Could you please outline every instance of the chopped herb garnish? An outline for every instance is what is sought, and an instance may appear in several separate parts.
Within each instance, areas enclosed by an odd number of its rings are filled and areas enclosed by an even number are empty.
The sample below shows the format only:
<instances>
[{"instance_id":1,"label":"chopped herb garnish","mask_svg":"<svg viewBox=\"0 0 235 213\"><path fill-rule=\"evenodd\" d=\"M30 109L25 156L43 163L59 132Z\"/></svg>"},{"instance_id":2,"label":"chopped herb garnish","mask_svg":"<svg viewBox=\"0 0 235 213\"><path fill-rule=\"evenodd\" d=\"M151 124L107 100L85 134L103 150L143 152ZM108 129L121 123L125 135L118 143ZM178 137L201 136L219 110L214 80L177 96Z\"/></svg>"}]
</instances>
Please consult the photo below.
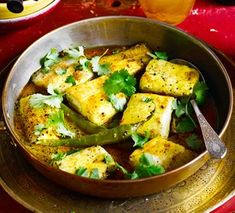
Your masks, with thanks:
<instances>
[{"instance_id":1,"label":"chopped herb garnish","mask_svg":"<svg viewBox=\"0 0 235 213\"><path fill-rule=\"evenodd\" d=\"M105 81L104 85L104 89L107 96L109 97L113 94L116 94L121 92L125 94L125 95L129 97L133 94L134 94L136 90L135 85L136 87L136 81L135 77L134 77L128 73L128 71L124 69L122 69L122 70L112 73L109 78Z\"/></svg>"},{"instance_id":2,"label":"chopped herb garnish","mask_svg":"<svg viewBox=\"0 0 235 213\"><path fill-rule=\"evenodd\" d=\"M177 124L176 129L177 133L181 133L192 132L195 128L195 126L191 119L189 117L185 117Z\"/></svg>"},{"instance_id":3,"label":"chopped herb garnish","mask_svg":"<svg viewBox=\"0 0 235 213\"><path fill-rule=\"evenodd\" d=\"M81 64L81 69L79 70L90 71L91 71L90 68L90 64L91 64L89 60L87 58L83 57L82 56L79 60L80 66Z\"/></svg>"},{"instance_id":4,"label":"chopped herb garnish","mask_svg":"<svg viewBox=\"0 0 235 213\"><path fill-rule=\"evenodd\" d=\"M116 167L121 170L126 177L126 178L135 179L157 175L159 175L165 172L165 170L163 166L155 163L153 155L152 155L148 153L145 153L140 157L139 162L133 173L129 173L126 169L117 163L116 162Z\"/></svg>"},{"instance_id":5,"label":"chopped herb garnish","mask_svg":"<svg viewBox=\"0 0 235 213\"><path fill-rule=\"evenodd\" d=\"M193 90L193 94L195 97L195 101L196 101L198 105L200 105L204 104L206 97L208 89L208 88L205 82L199 82L194 86Z\"/></svg>"},{"instance_id":6,"label":"chopped herb garnish","mask_svg":"<svg viewBox=\"0 0 235 213\"><path fill-rule=\"evenodd\" d=\"M102 57L107 53L108 49L100 56L95 56L91 59L90 63L91 61L93 72L96 72L98 76L104 75L110 73L110 64L106 63L107 64L100 64L99 62Z\"/></svg>"},{"instance_id":7,"label":"chopped herb garnish","mask_svg":"<svg viewBox=\"0 0 235 213\"><path fill-rule=\"evenodd\" d=\"M65 69L59 68L61 69L57 69L55 72L59 75L63 75L67 73L67 70Z\"/></svg>"},{"instance_id":8,"label":"chopped herb garnish","mask_svg":"<svg viewBox=\"0 0 235 213\"><path fill-rule=\"evenodd\" d=\"M64 124L64 114L62 110L58 110L60 111L56 112L49 117L47 124L49 126L54 126L56 127L56 131L60 134L63 136L61 137L67 137L65 136L71 137L71 138L75 136L75 133L72 132L67 129Z\"/></svg>"},{"instance_id":9,"label":"chopped herb garnish","mask_svg":"<svg viewBox=\"0 0 235 213\"><path fill-rule=\"evenodd\" d=\"M70 75L70 77L69 75L65 81L67 83L71 83L73 86L76 85L76 82L73 75Z\"/></svg>"},{"instance_id":10,"label":"chopped herb garnish","mask_svg":"<svg viewBox=\"0 0 235 213\"><path fill-rule=\"evenodd\" d=\"M144 144L148 141L149 141L150 136L150 132L148 132L150 131L146 132L145 137L142 137L135 132L131 135L132 138L135 143L134 143L133 147L143 147Z\"/></svg>"},{"instance_id":11,"label":"chopped herb garnish","mask_svg":"<svg viewBox=\"0 0 235 213\"><path fill-rule=\"evenodd\" d=\"M46 128L45 124L39 124L35 126L34 129L34 134L37 136L39 136L44 129L46 129Z\"/></svg>"},{"instance_id":12,"label":"chopped herb garnish","mask_svg":"<svg viewBox=\"0 0 235 213\"><path fill-rule=\"evenodd\" d=\"M59 161L63 159L66 155L66 153L60 152L56 152L58 153L53 153L51 156L52 161Z\"/></svg>"},{"instance_id":13,"label":"chopped herb garnish","mask_svg":"<svg viewBox=\"0 0 235 213\"><path fill-rule=\"evenodd\" d=\"M137 166L135 170L132 174L131 179L135 179L152 176L161 174L165 172L165 170L163 166L161 165L155 164L153 155L152 155L148 153L144 153L140 158L139 160L139 164Z\"/></svg>"},{"instance_id":14,"label":"chopped herb garnish","mask_svg":"<svg viewBox=\"0 0 235 213\"><path fill-rule=\"evenodd\" d=\"M198 151L202 148L202 144L203 144L201 139L199 139L199 138L195 133L191 135L187 138L186 137L186 142L189 148L191 148L193 150Z\"/></svg>"},{"instance_id":15,"label":"chopped herb garnish","mask_svg":"<svg viewBox=\"0 0 235 213\"><path fill-rule=\"evenodd\" d=\"M94 170L93 168L90 174L90 178L97 179L101 178L99 176L99 172L98 168L94 168Z\"/></svg>"},{"instance_id":16,"label":"chopped herb garnish","mask_svg":"<svg viewBox=\"0 0 235 213\"><path fill-rule=\"evenodd\" d=\"M83 167L81 167L77 169L75 173L76 175L80 176L87 177L87 168Z\"/></svg>"},{"instance_id":17,"label":"chopped herb garnish","mask_svg":"<svg viewBox=\"0 0 235 213\"><path fill-rule=\"evenodd\" d=\"M30 105L35 108L40 108L45 106L46 105L53 107L60 108L60 104L62 103L63 99L62 95L44 95L36 93L36 94L31 95L30 99L29 100Z\"/></svg>"},{"instance_id":18,"label":"chopped herb garnish","mask_svg":"<svg viewBox=\"0 0 235 213\"><path fill-rule=\"evenodd\" d=\"M115 162L114 161L111 155L110 154L106 154L104 158L105 159L105 163L108 164L113 163L111 162Z\"/></svg>"},{"instance_id":19,"label":"chopped herb garnish","mask_svg":"<svg viewBox=\"0 0 235 213\"><path fill-rule=\"evenodd\" d=\"M143 102L148 103L154 101L152 99L147 97L143 97L142 101L143 99Z\"/></svg>"},{"instance_id":20,"label":"chopped herb garnish","mask_svg":"<svg viewBox=\"0 0 235 213\"><path fill-rule=\"evenodd\" d=\"M157 59L168 60L168 56L166 52L160 51L156 51L153 53L147 52L148 55L155 59Z\"/></svg>"},{"instance_id":21,"label":"chopped herb garnish","mask_svg":"<svg viewBox=\"0 0 235 213\"><path fill-rule=\"evenodd\" d=\"M72 58L76 58L74 59L81 57L81 56L85 56L84 53L84 47L82 46L80 46L76 48L71 48L63 51L66 53Z\"/></svg>"},{"instance_id":22,"label":"chopped herb garnish","mask_svg":"<svg viewBox=\"0 0 235 213\"><path fill-rule=\"evenodd\" d=\"M115 95L113 94L109 96L110 101L114 107L117 111L123 111L124 107L127 102L127 100L125 96L121 97L118 97L118 95Z\"/></svg>"},{"instance_id":23,"label":"chopped herb garnish","mask_svg":"<svg viewBox=\"0 0 235 213\"><path fill-rule=\"evenodd\" d=\"M48 73L50 69L50 67L59 61L59 54L56 48L52 48L44 57L40 59L40 64L42 68L42 72L44 73Z\"/></svg>"}]
</instances>

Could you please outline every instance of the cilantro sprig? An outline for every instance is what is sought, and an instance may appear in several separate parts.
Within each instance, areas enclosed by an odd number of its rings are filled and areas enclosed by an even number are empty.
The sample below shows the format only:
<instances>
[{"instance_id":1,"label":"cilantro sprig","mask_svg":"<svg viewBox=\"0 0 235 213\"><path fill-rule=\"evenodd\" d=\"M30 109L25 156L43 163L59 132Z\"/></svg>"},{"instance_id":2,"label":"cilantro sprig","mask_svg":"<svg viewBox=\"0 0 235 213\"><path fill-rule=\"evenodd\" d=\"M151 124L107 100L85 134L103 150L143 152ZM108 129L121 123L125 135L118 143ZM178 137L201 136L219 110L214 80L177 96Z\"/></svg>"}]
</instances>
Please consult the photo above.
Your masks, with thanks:
<instances>
[{"instance_id":1,"label":"cilantro sprig","mask_svg":"<svg viewBox=\"0 0 235 213\"><path fill-rule=\"evenodd\" d=\"M63 110L60 110L56 112L52 114L51 114L47 122L47 127L53 126L55 127L57 132L63 137L68 137L73 138L75 135L76 134L72 132L65 127L64 113Z\"/></svg>"},{"instance_id":2,"label":"cilantro sprig","mask_svg":"<svg viewBox=\"0 0 235 213\"><path fill-rule=\"evenodd\" d=\"M110 76L105 82L103 87L106 94L109 98L110 101L113 105L116 110L121 111L124 109L124 105L126 104L126 97L121 96L121 98L118 94L122 93L129 97L136 92L136 78L131 75L130 75L126 69L122 69L122 70L114 72Z\"/></svg>"},{"instance_id":3,"label":"cilantro sprig","mask_svg":"<svg viewBox=\"0 0 235 213\"><path fill-rule=\"evenodd\" d=\"M125 168L120 165L121 164L116 163L117 168L121 170L126 177L132 179L136 179L158 175L165 173L165 170L163 166L158 164L155 164L153 155L152 155L148 153L143 153L139 160L139 163L135 169L132 173L128 172Z\"/></svg>"},{"instance_id":4,"label":"cilantro sprig","mask_svg":"<svg viewBox=\"0 0 235 213\"><path fill-rule=\"evenodd\" d=\"M50 50L44 57L40 59L40 63L42 70L43 73L48 73L50 71L50 67L59 61L59 54L56 48L51 48Z\"/></svg>"},{"instance_id":5,"label":"cilantro sprig","mask_svg":"<svg viewBox=\"0 0 235 213\"><path fill-rule=\"evenodd\" d=\"M150 137L150 132L148 132L150 131L146 132L145 137L142 137L135 132L134 133L133 132L131 136L134 142L133 148L134 147L143 147L145 143L149 141Z\"/></svg>"},{"instance_id":6,"label":"cilantro sprig","mask_svg":"<svg viewBox=\"0 0 235 213\"><path fill-rule=\"evenodd\" d=\"M188 146L190 148L195 151L199 151L202 147L203 143L201 139L194 133L192 134L188 137L186 139L186 143Z\"/></svg>"},{"instance_id":7,"label":"cilantro sprig","mask_svg":"<svg viewBox=\"0 0 235 213\"><path fill-rule=\"evenodd\" d=\"M110 77L106 80L104 84L104 88L105 92L108 97L112 95L113 94L117 94L121 92L125 94L125 95L129 97L136 92L136 78L129 74L127 70L126 69L122 69L122 70L114 72L114 73L110 75Z\"/></svg>"},{"instance_id":8,"label":"cilantro sprig","mask_svg":"<svg viewBox=\"0 0 235 213\"><path fill-rule=\"evenodd\" d=\"M168 60L168 54L166 52L162 51L155 51L152 53L148 52L146 53L154 59L157 59Z\"/></svg>"},{"instance_id":9,"label":"cilantro sprig","mask_svg":"<svg viewBox=\"0 0 235 213\"><path fill-rule=\"evenodd\" d=\"M54 86L50 85L49 84L47 91L50 95L43 95L38 93L31 95L30 100L29 98L29 103L31 107L37 108L41 108L47 105L52 107L59 108L63 100L63 95L59 93L57 93L55 89L51 88Z\"/></svg>"}]
</instances>

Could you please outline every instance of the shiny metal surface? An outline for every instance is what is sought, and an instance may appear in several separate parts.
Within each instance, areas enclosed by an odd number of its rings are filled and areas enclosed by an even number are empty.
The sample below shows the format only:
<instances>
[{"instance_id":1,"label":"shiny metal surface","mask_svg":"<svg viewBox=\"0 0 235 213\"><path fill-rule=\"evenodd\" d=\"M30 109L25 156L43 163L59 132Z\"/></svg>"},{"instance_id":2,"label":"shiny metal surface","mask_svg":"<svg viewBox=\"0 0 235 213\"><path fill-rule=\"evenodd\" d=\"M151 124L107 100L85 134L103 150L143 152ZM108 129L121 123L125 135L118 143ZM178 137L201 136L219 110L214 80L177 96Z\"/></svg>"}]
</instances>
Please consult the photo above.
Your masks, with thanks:
<instances>
[{"instance_id":1,"label":"shiny metal surface","mask_svg":"<svg viewBox=\"0 0 235 213\"><path fill-rule=\"evenodd\" d=\"M167 52L173 58L183 58L195 64L203 73L214 98L218 109L218 126L217 133L222 137L227 127L232 114L232 104L233 100L231 83L224 67L215 54L201 42L181 31L175 28L159 22L142 18L128 17L101 17L99 18L85 20L68 25L53 31L40 39L33 44L22 54L13 67L7 79L3 92L3 112L5 120L10 131L17 142L21 150L32 165L43 174L50 179L70 189L90 195L102 197L119 197L141 196L154 193L176 184L190 176L203 166L209 158L208 152L204 152L191 162L179 168L162 175L136 180L122 180L118 181L110 180L93 180L72 175L55 169L38 160L35 156L28 152L21 142L20 137L14 129L14 106L18 96L23 88L29 80L33 72L39 68L39 59L53 47L61 50L70 46L83 45L87 47L118 45L130 45L141 42L147 43L153 49L159 48Z\"/></svg>"}]
</instances>

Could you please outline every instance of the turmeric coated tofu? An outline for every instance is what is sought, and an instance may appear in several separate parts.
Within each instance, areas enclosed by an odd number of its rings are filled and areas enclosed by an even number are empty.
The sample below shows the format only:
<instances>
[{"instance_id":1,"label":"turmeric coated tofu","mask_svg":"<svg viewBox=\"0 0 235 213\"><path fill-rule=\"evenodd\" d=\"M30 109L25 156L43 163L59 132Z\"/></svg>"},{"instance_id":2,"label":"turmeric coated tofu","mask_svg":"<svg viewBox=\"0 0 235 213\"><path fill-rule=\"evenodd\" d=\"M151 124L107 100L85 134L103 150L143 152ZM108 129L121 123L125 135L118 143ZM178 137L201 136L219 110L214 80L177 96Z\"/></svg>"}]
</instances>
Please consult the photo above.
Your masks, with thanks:
<instances>
[{"instance_id":1,"label":"turmeric coated tofu","mask_svg":"<svg viewBox=\"0 0 235 213\"><path fill-rule=\"evenodd\" d=\"M80 176L92 178L97 179L105 179L111 171L112 172L116 167L116 166L115 162L112 157L105 149L100 146L93 146L78 151L74 153L67 155L66 155L60 160L55 162L59 169L72 174L76 174Z\"/></svg>"},{"instance_id":2,"label":"turmeric coated tofu","mask_svg":"<svg viewBox=\"0 0 235 213\"><path fill-rule=\"evenodd\" d=\"M178 97L187 96L191 94L195 85L199 80L199 72L195 69L185 65L176 64L163 60L152 59L147 66L145 72L142 76L140 80L140 90L144 92L148 92L167 95Z\"/></svg>"},{"instance_id":3,"label":"turmeric coated tofu","mask_svg":"<svg viewBox=\"0 0 235 213\"><path fill-rule=\"evenodd\" d=\"M171 165L174 158L174 157L183 153L184 153L185 149L184 147L180 145L167 140L161 137L157 137L153 139L144 144L143 148L136 149L130 156L129 159L132 166L136 167L138 164L140 159L143 154L149 154L153 156L153 159L156 165L160 165L163 166L165 170L168 170L169 166Z\"/></svg>"},{"instance_id":4,"label":"turmeric coated tofu","mask_svg":"<svg viewBox=\"0 0 235 213\"><path fill-rule=\"evenodd\" d=\"M32 75L32 82L37 86L47 89L50 83L50 85L51 85L60 92L64 92L67 89L75 84L77 85L85 82L93 78L94 75L92 71L86 70L76 70L75 61L76 60L71 59L67 59L66 61L65 59L53 65L48 72L43 71L43 69L40 69Z\"/></svg>"},{"instance_id":5,"label":"turmeric coated tofu","mask_svg":"<svg viewBox=\"0 0 235 213\"><path fill-rule=\"evenodd\" d=\"M164 138L167 138L169 134L172 111L172 105L175 98L173 97L154 94L144 93L137 93L132 95L127 105L127 107L123 114L123 116L121 120L121 124L139 124L137 129L137 133L144 136L148 132L150 133L150 137L153 138L157 136L160 136Z\"/></svg>"},{"instance_id":6,"label":"turmeric coated tofu","mask_svg":"<svg viewBox=\"0 0 235 213\"><path fill-rule=\"evenodd\" d=\"M141 70L146 66L150 59L150 57L146 53L151 51L143 44L138 44L128 49L115 54L104 56L100 59L100 64L109 64L112 72L118 71L123 69L127 70L129 74L133 75L140 71Z\"/></svg>"},{"instance_id":7,"label":"turmeric coated tofu","mask_svg":"<svg viewBox=\"0 0 235 213\"><path fill-rule=\"evenodd\" d=\"M108 100L103 88L103 85L108 76L102 76L93 80L80 85L74 86L70 88L66 91L66 97L69 103L74 109L80 113L89 120L94 123L98 125L102 125L108 122L117 112L113 106Z\"/></svg>"},{"instance_id":8,"label":"turmeric coated tofu","mask_svg":"<svg viewBox=\"0 0 235 213\"><path fill-rule=\"evenodd\" d=\"M75 133L68 129L72 128L66 127L66 123L63 119L63 113L61 109L54 107L45 105L41 107L33 107L30 102L33 96L31 94L30 96L24 97L19 100L18 109L19 118L24 130L26 137L30 143L34 143L40 140L55 139L59 139L64 137L69 136L73 137Z\"/></svg>"}]
</instances>

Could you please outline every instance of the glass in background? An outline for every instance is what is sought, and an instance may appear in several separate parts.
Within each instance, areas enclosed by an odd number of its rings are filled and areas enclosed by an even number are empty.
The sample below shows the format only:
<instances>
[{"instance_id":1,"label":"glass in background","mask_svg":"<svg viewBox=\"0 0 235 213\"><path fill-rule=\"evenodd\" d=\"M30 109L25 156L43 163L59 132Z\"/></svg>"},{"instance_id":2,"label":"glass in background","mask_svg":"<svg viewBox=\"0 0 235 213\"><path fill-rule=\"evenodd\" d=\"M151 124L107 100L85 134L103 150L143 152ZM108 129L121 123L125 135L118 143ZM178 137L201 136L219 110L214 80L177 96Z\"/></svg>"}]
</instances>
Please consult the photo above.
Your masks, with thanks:
<instances>
[{"instance_id":1,"label":"glass in background","mask_svg":"<svg viewBox=\"0 0 235 213\"><path fill-rule=\"evenodd\" d=\"M189 14L195 2L195 0L139 0L139 2L147 18L155 19L174 25L176 25L184 21L185 19Z\"/></svg>"}]
</instances>

